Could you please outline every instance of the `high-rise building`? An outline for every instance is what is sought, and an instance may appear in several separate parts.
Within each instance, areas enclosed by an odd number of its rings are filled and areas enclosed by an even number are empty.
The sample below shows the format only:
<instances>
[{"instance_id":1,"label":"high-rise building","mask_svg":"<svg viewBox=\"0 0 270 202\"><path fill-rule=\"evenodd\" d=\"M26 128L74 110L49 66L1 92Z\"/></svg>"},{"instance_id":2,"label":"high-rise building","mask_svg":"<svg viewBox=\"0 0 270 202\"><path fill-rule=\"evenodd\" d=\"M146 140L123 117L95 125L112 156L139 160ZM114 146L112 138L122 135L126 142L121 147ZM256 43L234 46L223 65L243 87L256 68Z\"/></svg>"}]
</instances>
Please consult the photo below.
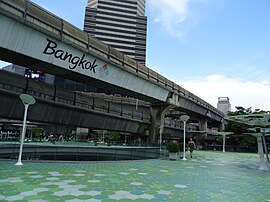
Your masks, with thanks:
<instances>
[{"instance_id":1,"label":"high-rise building","mask_svg":"<svg viewBox=\"0 0 270 202\"><path fill-rule=\"evenodd\" d=\"M100 40L121 52L130 57L134 59L141 64L145 65L146 51L146 36L147 18L145 15L145 0L88 0L87 6L85 11L84 30L94 37Z\"/></svg>"},{"instance_id":2,"label":"high-rise building","mask_svg":"<svg viewBox=\"0 0 270 202\"><path fill-rule=\"evenodd\" d=\"M230 110L231 112L231 105L229 101L229 98L227 97L220 97L218 98L217 109L221 111L225 114L227 114Z\"/></svg>"}]
</instances>

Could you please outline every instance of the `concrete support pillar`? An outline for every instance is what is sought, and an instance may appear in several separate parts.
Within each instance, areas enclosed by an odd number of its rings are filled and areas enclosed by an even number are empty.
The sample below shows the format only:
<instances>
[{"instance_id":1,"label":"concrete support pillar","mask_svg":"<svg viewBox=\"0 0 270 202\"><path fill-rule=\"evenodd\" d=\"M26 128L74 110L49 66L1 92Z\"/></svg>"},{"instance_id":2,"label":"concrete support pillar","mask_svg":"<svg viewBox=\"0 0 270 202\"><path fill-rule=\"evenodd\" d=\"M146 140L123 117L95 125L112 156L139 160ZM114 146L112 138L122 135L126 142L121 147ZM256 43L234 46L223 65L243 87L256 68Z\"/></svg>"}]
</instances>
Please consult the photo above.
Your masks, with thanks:
<instances>
[{"instance_id":1,"label":"concrete support pillar","mask_svg":"<svg viewBox=\"0 0 270 202\"><path fill-rule=\"evenodd\" d=\"M77 127L76 130L76 139L82 139L86 138L89 132L89 130L90 129L86 128Z\"/></svg>"},{"instance_id":2,"label":"concrete support pillar","mask_svg":"<svg viewBox=\"0 0 270 202\"><path fill-rule=\"evenodd\" d=\"M198 136L198 140L200 144L200 145L204 145L205 139L207 135L207 119L206 118L200 119L199 122L199 129L200 131L204 131L206 132L199 135Z\"/></svg>"},{"instance_id":3,"label":"concrete support pillar","mask_svg":"<svg viewBox=\"0 0 270 202\"><path fill-rule=\"evenodd\" d=\"M150 145L154 145L159 142L160 144L162 140L162 138L160 138L163 132L164 126L164 119L166 112L174 107L173 105L169 105L164 106L152 106L151 109L151 122L149 130L149 143ZM158 139L160 140L156 141L158 137Z\"/></svg>"},{"instance_id":4,"label":"concrete support pillar","mask_svg":"<svg viewBox=\"0 0 270 202\"><path fill-rule=\"evenodd\" d=\"M159 106L152 106L151 109L151 123L149 129L149 141L148 141L150 145L154 145L156 141L154 140L156 140L159 129L159 128L161 125L161 107Z\"/></svg>"},{"instance_id":5,"label":"concrete support pillar","mask_svg":"<svg viewBox=\"0 0 270 202\"><path fill-rule=\"evenodd\" d=\"M221 132L225 130L225 123L222 121L219 125L219 131Z\"/></svg>"}]
</instances>

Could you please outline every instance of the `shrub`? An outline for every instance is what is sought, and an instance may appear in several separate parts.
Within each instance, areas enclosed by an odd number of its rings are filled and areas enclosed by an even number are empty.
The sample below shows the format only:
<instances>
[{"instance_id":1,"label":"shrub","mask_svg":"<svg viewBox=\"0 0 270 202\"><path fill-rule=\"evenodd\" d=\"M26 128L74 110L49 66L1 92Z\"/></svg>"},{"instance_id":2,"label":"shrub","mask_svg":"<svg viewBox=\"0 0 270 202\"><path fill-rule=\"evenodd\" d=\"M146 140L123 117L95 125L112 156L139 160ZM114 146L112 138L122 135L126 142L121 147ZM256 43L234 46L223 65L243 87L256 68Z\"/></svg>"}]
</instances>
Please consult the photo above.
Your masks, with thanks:
<instances>
[{"instance_id":1,"label":"shrub","mask_svg":"<svg viewBox=\"0 0 270 202\"><path fill-rule=\"evenodd\" d=\"M183 142L182 142L178 144L180 145L179 146L180 152L183 152L184 146Z\"/></svg>"},{"instance_id":2,"label":"shrub","mask_svg":"<svg viewBox=\"0 0 270 202\"><path fill-rule=\"evenodd\" d=\"M180 142L179 144L180 152L183 152L184 148L184 146L183 142ZM187 151L189 146L187 145L189 144L185 144L185 151Z\"/></svg>"},{"instance_id":3,"label":"shrub","mask_svg":"<svg viewBox=\"0 0 270 202\"><path fill-rule=\"evenodd\" d=\"M166 149L170 152L174 153L179 152L180 148L178 143L172 142L171 142L166 145Z\"/></svg>"}]
</instances>

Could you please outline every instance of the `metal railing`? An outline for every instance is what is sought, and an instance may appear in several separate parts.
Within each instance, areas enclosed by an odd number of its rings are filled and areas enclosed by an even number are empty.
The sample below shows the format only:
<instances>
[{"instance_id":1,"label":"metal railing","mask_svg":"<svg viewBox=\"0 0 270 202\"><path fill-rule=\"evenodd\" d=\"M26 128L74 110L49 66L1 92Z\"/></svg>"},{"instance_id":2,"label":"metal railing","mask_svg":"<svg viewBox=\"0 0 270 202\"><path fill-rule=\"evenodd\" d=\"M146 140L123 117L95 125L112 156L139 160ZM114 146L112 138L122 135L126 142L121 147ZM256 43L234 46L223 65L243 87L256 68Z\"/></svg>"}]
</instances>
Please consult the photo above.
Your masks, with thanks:
<instances>
[{"instance_id":1,"label":"metal railing","mask_svg":"<svg viewBox=\"0 0 270 202\"><path fill-rule=\"evenodd\" d=\"M136 106L136 99L124 98L111 95L100 94L94 93L86 93L74 91L70 91L63 89L57 87L46 83L33 80L7 71L1 70L0 73L0 90L10 91L20 93L26 93L43 100L50 101L63 104L72 105L83 109L87 109L116 116L119 116L129 118L147 123L150 123L150 104L146 102L141 101L140 100Z\"/></svg>"},{"instance_id":2,"label":"metal railing","mask_svg":"<svg viewBox=\"0 0 270 202\"><path fill-rule=\"evenodd\" d=\"M70 91L56 87L56 86L42 82L33 80L7 71L1 70L0 73L0 94L1 90L10 91L20 93L26 93L38 98L49 101L54 101L55 103L59 103L76 106L85 109L94 110L95 112L99 112L122 117L129 118L147 123L151 123L150 103L142 101L137 101L136 99L130 98L120 97L111 95L92 93L86 93L82 92ZM182 130L184 126L182 121L169 118L164 118L164 126ZM198 130L198 126L191 124L186 125L188 131L194 131ZM211 130L209 129L208 133L211 134Z\"/></svg>"},{"instance_id":3,"label":"metal railing","mask_svg":"<svg viewBox=\"0 0 270 202\"><path fill-rule=\"evenodd\" d=\"M31 143L25 143L23 148L22 159L25 160L57 160L80 161L107 161L130 160L155 159L159 158L163 158L167 153L160 152L158 147L140 147L106 146L90 146L79 144L80 143L67 145L59 144L55 145L51 144ZM19 152L19 143L15 142L0 142L1 145L0 150L0 158L17 159Z\"/></svg>"}]
</instances>

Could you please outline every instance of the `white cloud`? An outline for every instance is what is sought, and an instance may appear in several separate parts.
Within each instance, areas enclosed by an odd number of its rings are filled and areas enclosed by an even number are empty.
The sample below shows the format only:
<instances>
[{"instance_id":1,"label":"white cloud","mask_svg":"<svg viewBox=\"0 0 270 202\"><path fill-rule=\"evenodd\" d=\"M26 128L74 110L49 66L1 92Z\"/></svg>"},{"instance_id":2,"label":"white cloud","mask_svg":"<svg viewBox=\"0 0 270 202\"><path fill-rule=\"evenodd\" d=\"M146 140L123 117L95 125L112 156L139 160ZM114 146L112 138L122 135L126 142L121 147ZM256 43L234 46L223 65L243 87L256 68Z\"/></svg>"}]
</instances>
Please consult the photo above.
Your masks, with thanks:
<instances>
[{"instance_id":1,"label":"white cloud","mask_svg":"<svg viewBox=\"0 0 270 202\"><path fill-rule=\"evenodd\" d=\"M159 23L160 27L165 30L168 34L181 40L185 39L187 33L190 29L195 27L204 17L203 11L209 9L205 6L209 4L209 0L148 0L147 2L149 6L151 13L155 23ZM148 15L149 18L149 12Z\"/></svg>"},{"instance_id":2,"label":"white cloud","mask_svg":"<svg viewBox=\"0 0 270 202\"><path fill-rule=\"evenodd\" d=\"M270 84L264 81L260 82L250 81L244 81L239 78L230 78L223 75L210 75L202 79L199 78L186 80L184 81L178 82L180 86L198 96L215 107L217 106L218 97L229 97L232 111L235 111L235 106L241 106L245 108L251 107L253 110L257 109L266 110L270 110Z\"/></svg>"},{"instance_id":3,"label":"white cloud","mask_svg":"<svg viewBox=\"0 0 270 202\"><path fill-rule=\"evenodd\" d=\"M155 17L154 21L161 24L162 27L165 28L168 33L179 38L183 38L184 37L184 33L181 27L181 24L187 20L189 12L188 7L190 0L149 0L148 2L150 7L155 15Z\"/></svg>"}]
</instances>

